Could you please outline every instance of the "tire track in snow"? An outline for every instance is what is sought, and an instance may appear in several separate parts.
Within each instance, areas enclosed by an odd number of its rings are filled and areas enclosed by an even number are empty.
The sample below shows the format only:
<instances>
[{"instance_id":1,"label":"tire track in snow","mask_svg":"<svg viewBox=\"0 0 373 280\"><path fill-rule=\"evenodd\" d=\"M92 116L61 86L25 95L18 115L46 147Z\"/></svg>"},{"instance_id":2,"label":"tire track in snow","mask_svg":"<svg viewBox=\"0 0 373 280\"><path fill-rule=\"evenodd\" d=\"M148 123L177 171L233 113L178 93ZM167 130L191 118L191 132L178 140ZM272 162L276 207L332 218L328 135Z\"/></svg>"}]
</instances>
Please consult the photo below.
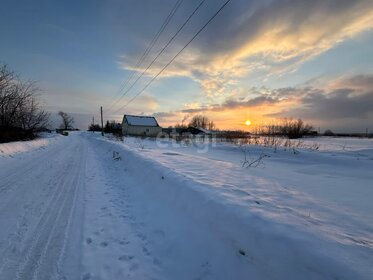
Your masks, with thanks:
<instances>
[{"instance_id":1,"label":"tire track in snow","mask_svg":"<svg viewBox=\"0 0 373 280\"><path fill-rule=\"evenodd\" d=\"M13 181L14 190L9 197L4 196L4 192L2 195L2 206L0 213L0 218L2 221L13 218L14 216L18 217L15 225L12 225L11 221L7 223L7 229L9 233L7 237L3 243L9 245L0 251L0 274L1 276L4 269L13 258L15 263L18 257L14 256L22 249L16 249L22 247L25 236L29 231L33 230L32 225L30 225L30 218L34 217L37 210L41 211L44 204L50 205L49 204L54 197L58 189L57 186L62 179L64 174L55 169L50 170L56 173L49 173L48 178L45 182L46 185L50 187L47 191L52 192L52 193L47 194L48 201L40 203L40 198L38 197L45 193L40 193L41 185L44 185L44 178L46 173L45 168L46 160L46 155L44 154L38 160L33 159L32 168L28 168L22 176L18 175L18 173L14 174ZM33 186L31 180L29 179L34 177L42 179L38 183L39 186ZM27 161L18 168L23 171L24 165L29 166L30 161ZM56 156L62 151L57 151ZM51 187L52 183L54 188L52 191ZM57 166L61 168L65 166ZM40 212L41 217L42 212Z\"/></svg>"},{"instance_id":2,"label":"tire track in snow","mask_svg":"<svg viewBox=\"0 0 373 280\"><path fill-rule=\"evenodd\" d=\"M40 219L33 236L24 250L20 260L14 260L6 268L4 276L10 276L6 279L55 279L65 246L66 240L69 237L67 232L74 207L75 199L77 188L79 186L81 169L83 170L85 158L85 148L81 142L79 145L75 145L64 150L64 153L69 152L73 155L72 161L57 179L55 182L61 184L61 187L56 187L51 198Z\"/></svg>"},{"instance_id":3,"label":"tire track in snow","mask_svg":"<svg viewBox=\"0 0 373 280\"><path fill-rule=\"evenodd\" d=\"M25 262L17 273L17 279L51 279L48 277L38 277L39 273L41 273L47 276L54 273L53 268L61 250L63 245L59 239L61 232L56 231L56 227L62 230L64 222L61 217L66 218L71 205L66 202L72 201L71 193L74 193L78 177L78 173L75 173L72 179L69 178L56 198L57 205L51 205L52 208L50 213L46 213L47 217L45 222L42 226L43 230L39 231L39 236L33 243ZM71 165L71 170L67 171L74 171L75 167L80 166L81 157L79 157L78 165L74 164ZM52 248L49 246L52 238L54 242ZM70 172L66 172L66 174L70 174ZM46 244L43 240L47 240Z\"/></svg>"},{"instance_id":4,"label":"tire track in snow","mask_svg":"<svg viewBox=\"0 0 373 280\"><path fill-rule=\"evenodd\" d=\"M37 162L35 162L35 158L33 157L27 161L23 162L21 166L17 165L8 169L4 173L6 174L1 174L2 180L0 187L0 193L1 193L9 189L10 187L15 185L20 177L24 177L25 173L29 173L35 169L35 166L42 164L48 159L53 156L62 152L64 148L60 147L65 143L61 142L56 145L46 150L37 158Z\"/></svg>"}]
</instances>

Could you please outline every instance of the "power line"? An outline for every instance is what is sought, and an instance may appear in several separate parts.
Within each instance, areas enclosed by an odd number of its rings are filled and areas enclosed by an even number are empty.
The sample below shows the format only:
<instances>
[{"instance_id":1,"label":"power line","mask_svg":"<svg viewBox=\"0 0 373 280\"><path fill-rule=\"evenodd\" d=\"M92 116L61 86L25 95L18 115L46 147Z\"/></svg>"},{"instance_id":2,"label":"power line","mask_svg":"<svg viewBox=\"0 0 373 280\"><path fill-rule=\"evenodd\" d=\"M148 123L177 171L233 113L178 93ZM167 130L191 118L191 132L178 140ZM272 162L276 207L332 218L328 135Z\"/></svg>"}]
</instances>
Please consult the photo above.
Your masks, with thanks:
<instances>
[{"instance_id":1,"label":"power line","mask_svg":"<svg viewBox=\"0 0 373 280\"><path fill-rule=\"evenodd\" d=\"M166 44L159 52L151 62L146 68L137 78L127 90L126 90L115 104L119 102L137 83L147 71L154 63L165 50L172 42L182 30L190 20L203 4L206 0L202 0L199 4L189 16L186 20L182 25L170 39Z\"/></svg>"},{"instance_id":2,"label":"power line","mask_svg":"<svg viewBox=\"0 0 373 280\"><path fill-rule=\"evenodd\" d=\"M200 34L215 17L220 13L231 0L227 0L215 13L199 30L188 42L169 62L146 84L139 92L124 105L122 107L115 111L116 112L126 107L135 99L148 88L153 81L173 62L188 45Z\"/></svg>"},{"instance_id":3,"label":"power line","mask_svg":"<svg viewBox=\"0 0 373 280\"><path fill-rule=\"evenodd\" d=\"M162 25L149 44L147 48L137 62L135 68L139 67L146 58L151 50L152 49L162 33L163 32L173 16L184 0L177 0L177 1L166 18ZM132 71L131 75L129 77L126 81L127 82L123 83L118 92L119 93L124 89L125 89L128 84L132 79L136 71ZM121 100L121 97L112 103L111 102L110 108L112 108L115 104Z\"/></svg>"},{"instance_id":4,"label":"power line","mask_svg":"<svg viewBox=\"0 0 373 280\"><path fill-rule=\"evenodd\" d=\"M177 0L175 4L168 15L164 21L162 25L153 38L144 52L138 60L135 66L135 69L139 67L140 67L143 62L147 57L151 50L154 46L165 29L180 6L184 0ZM127 78L127 79L120 87L118 91L118 93L119 93L126 88L128 84L132 79L136 71L132 71L131 75ZM111 102L110 108L114 106L116 103L120 101L120 98L112 103Z\"/></svg>"},{"instance_id":5,"label":"power line","mask_svg":"<svg viewBox=\"0 0 373 280\"><path fill-rule=\"evenodd\" d=\"M147 56L152 48L153 48L159 37L165 29L168 24L175 13L183 2L185 0L178 0L168 16L167 17L157 34L155 36L150 44L150 47L145 51L143 55L140 59L139 63L135 66L135 68L139 66L140 66Z\"/></svg>"},{"instance_id":6,"label":"power line","mask_svg":"<svg viewBox=\"0 0 373 280\"><path fill-rule=\"evenodd\" d=\"M181 4L184 0L178 0L175 4L173 8L165 20L161 27L153 38L151 42L148 47L140 58L135 67L135 68L139 67L146 58L150 51L152 49L162 33L163 32L173 16ZM126 87L124 86L121 90L122 90ZM136 71L131 72L134 74L135 72Z\"/></svg>"}]
</instances>

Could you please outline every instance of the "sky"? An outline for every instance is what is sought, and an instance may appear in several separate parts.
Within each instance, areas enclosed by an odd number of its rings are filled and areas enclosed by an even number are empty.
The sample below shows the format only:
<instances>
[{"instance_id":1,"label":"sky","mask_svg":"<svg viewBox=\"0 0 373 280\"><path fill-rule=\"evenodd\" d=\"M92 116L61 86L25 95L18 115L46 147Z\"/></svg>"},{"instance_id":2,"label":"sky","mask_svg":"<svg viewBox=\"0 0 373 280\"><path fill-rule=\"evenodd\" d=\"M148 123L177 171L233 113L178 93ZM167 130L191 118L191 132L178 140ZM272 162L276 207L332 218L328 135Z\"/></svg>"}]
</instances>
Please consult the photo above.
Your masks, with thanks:
<instances>
[{"instance_id":1,"label":"sky","mask_svg":"<svg viewBox=\"0 0 373 280\"><path fill-rule=\"evenodd\" d=\"M51 112L53 121L58 122L56 112L62 110L74 116L76 127L86 129L94 116L98 121L100 105L104 107L104 120L121 120L124 114L154 115L162 126L186 123L195 115L202 114L214 121L218 128L250 130L253 126L271 123L283 118L300 118L322 132L328 129L338 132L358 132L373 131L373 0L257 0L231 0L221 11L154 81L147 85L193 37L227 0L63 0L0 0L0 62L18 73L22 79L37 81L45 108ZM168 16L169 21L144 60L139 61ZM246 120L251 120L252 126L245 126ZM174 36L186 20L184 27Z\"/></svg>"}]
</instances>

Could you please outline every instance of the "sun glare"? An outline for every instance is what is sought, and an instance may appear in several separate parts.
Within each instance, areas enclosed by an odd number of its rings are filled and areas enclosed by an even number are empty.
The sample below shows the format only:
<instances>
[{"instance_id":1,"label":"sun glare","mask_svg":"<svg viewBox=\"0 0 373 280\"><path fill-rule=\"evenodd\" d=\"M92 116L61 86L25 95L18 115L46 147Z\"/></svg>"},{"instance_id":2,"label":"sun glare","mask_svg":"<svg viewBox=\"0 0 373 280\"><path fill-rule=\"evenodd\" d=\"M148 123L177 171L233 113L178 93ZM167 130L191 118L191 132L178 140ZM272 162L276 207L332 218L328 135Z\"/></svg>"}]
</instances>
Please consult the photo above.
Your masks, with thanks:
<instances>
[{"instance_id":1,"label":"sun glare","mask_svg":"<svg viewBox=\"0 0 373 280\"><path fill-rule=\"evenodd\" d=\"M252 125L251 124L251 121L250 120L246 120L245 124L248 126Z\"/></svg>"}]
</instances>

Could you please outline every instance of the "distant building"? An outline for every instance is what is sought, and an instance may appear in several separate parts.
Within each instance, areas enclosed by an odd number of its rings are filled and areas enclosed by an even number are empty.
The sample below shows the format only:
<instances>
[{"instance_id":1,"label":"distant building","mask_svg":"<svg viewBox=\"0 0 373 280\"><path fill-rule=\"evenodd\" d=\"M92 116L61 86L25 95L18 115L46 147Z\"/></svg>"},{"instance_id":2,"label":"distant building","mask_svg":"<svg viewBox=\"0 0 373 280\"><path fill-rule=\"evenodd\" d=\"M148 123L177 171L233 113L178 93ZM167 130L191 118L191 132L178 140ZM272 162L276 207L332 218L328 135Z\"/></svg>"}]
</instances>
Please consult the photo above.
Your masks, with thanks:
<instances>
[{"instance_id":1,"label":"distant building","mask_svg":"<svg viewBox=\"0 0 373 280\"><path fill-rule=\"evenodd\" d=\"M209 136L216 135L216 132L199 127L185 127L183 128L165 128L163 129L163 133L167 134L170 136L179 136L183 135L185 136L189 135L194 136Z\"/></svg>"},{"instance_id":2,"label":"distant building","mask_svg":"<svg viewBox=\"0 0 373 280\"><path fill-rule=\"evenodd\" d=\"M122 123L122 129L123 135L142 136L147 136L154 137L158 135L158 133L162 132L162 129L158 124L155 118L153 117L146 116L142 116L124 115Z\"/></svg>"},{"instance_id":3,"label":"distant building","mask_svg":"<svg viewBox=\"0 0 373 280\"><path fill-rule=\"evenodd\" d=\"M215 132L211 130L206 129L201 127L188 127L188 131L192 134L195 135L199 135L210 136L214 134L215 134Z\"/></svg>"}]
</instances>

